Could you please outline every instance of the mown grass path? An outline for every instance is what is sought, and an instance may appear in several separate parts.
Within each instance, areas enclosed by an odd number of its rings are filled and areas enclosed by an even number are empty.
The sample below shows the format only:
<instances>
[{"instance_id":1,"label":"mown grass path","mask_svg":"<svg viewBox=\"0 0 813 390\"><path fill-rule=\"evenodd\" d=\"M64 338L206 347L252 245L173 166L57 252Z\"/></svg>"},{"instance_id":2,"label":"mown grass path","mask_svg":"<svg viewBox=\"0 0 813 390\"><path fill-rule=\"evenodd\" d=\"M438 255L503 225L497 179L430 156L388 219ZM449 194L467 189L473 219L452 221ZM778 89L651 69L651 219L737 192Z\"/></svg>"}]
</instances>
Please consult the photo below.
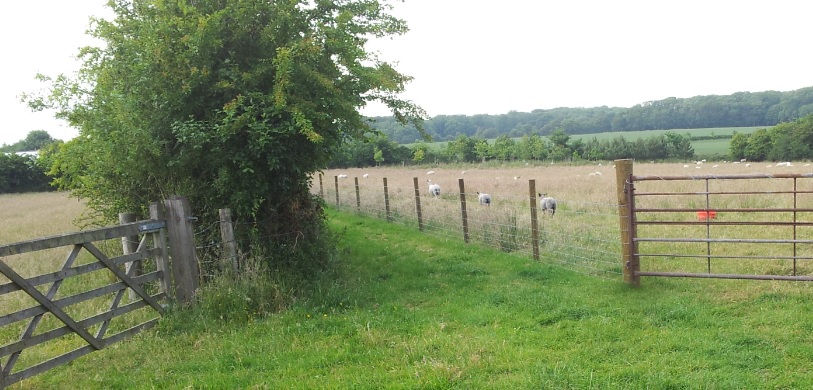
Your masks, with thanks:
<instances>
[{"instance_id":1,"label":"mown grass path","mask_svg":"<svg viewBox=\"0 0 813 390\"><path fill-rule=\"evenodd\" d=\"M307 297L280 314L245 322L228 322L189 313L167 317L157 330L78 360L73 364L23 382L23 388L292 389L445 389L701 389L813 388L813 306L809 283L647 279L637 290L616 281L596 279L493 250L428 236L404 226L330 210L330 227L342 232L341 279L322 283Z\"/></svg>"}]
</instances>

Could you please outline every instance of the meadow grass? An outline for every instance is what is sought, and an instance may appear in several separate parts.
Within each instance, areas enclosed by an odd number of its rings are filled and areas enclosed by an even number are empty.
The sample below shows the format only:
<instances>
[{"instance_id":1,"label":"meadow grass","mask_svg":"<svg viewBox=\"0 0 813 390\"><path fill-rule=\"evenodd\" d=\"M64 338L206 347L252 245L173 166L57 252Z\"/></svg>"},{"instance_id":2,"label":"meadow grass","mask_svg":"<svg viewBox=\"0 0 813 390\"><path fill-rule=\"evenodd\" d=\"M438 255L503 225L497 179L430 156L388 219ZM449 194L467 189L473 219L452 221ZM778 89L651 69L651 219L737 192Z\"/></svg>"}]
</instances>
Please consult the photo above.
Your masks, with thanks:
<instances>
[{"instance_id":1,"label":"meadow grass","mask_svg":"<svg viewBox=\"0 0 813 390\"><path fill-rule=\"evenodd\" d=\"M426 235L406 226L331 210L328 224L342 235L336 277L321 279L301 300L278 314L239 321L224 320L190 309L165 316L159 328L21 383L20 388L302 388L555 388L647 389L656 388L809 388L813 383L810 365L812 321L806 313L813 308L808 283L647 279L640 288L585 276L497 250Z\"/></svg>"}]
</instances>

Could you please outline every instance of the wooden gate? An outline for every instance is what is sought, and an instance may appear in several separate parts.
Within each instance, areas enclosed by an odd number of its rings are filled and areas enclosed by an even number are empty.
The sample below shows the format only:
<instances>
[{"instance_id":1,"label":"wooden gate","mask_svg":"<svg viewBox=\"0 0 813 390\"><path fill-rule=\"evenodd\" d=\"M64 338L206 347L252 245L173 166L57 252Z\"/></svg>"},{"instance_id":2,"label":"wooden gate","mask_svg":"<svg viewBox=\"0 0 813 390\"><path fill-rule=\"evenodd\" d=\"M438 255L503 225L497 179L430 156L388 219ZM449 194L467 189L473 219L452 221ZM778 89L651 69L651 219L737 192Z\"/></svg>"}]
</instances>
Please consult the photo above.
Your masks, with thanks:
<instances>
[{"instance_id":1,"label":"wooden gate","mask_svg":"<svg viewBox=\"0 0 813 390\"><path fill-rule=\"evenodd\" d=\"M166 221L162 221L158 204L154 203L151 207L151 219L98 229L0 246L0 272L7 280L0 279L0 302L4 308L0 321L0 336L5 341L0 350L0 389L110 345L154 326L165 309L165 299L170 289L166 240ZM63 247L68 249L67 257L59 270L34 276L22 276L6 259L11 256L46 250L53 251ZM122 237L139 237L137 247L130 253L110 257L103 249ZM78 347L67 351L60 347L50 348L59 339L68 345L71 338ZM88 282L101 280L107 285L95 286ZM142 265L145 273L139 276L137 272L137 264ZM124 316L145 307L133 318ZM72 290L64 293L60 288L69 284ZM107 279L98 277L99 272L107 274ZM125 321L143 321L134 325ZM12 338L15 333L20 335L16 341ZM131 292L130 297L125 298L125 291ZM113 320L121 318L123 325ZM17 365L25 366L15 371ZM122 252L119 245L115 252ZM97 312L88 315L89 310Z\"/></svg>"},{"instance_id":2,"label":"wooden gate","mask_svg":"<svg viewBox=\"0 0 813 390\"><path fill-rule=\"evenodd\" d=\"M714 278L768 280L813 281L813 174L774 173L717 175L711 174L674 176L632 175L632 164L627 160L617 160L622 239L624 248L625 281L638 285L640 276Z\"/></svg>"}]
</instances>

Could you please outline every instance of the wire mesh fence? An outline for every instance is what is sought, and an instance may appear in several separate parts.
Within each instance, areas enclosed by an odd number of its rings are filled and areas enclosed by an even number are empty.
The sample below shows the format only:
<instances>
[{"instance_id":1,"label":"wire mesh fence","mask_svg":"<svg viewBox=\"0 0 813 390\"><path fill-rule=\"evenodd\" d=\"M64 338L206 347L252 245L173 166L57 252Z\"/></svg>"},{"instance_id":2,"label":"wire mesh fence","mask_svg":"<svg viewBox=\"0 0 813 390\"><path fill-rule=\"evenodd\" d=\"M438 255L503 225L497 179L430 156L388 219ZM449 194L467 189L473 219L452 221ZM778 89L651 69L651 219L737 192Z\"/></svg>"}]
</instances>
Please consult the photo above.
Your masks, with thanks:
<instances>
[{"instance_id":1,"label":"wire mesh fence","mask_svg":"<svg viewBox=\"0 0 813 390\"><path fill-rule=\"evenodd\" d=\"M312 193L321 196L326 203L341 210L390 221L421 230L429 235L475 243L533 258L535 240L538 247L540 260L581 273L617 280L621 274L621 249L617 203L572 199L559 199L554 213L541 209L534 181L517 178L505 181L497 188L488 184L494 180L462 179L444 181L439 195L430 194L429 185L435 183L432 179L403 176L371 179L336 175L332 177L319 177L314 180ZM480 202L480 194L487 194L491 199L490 203ZM532 214L536 214L537 233L534 239Z\"/></svg>"}]
</instances>

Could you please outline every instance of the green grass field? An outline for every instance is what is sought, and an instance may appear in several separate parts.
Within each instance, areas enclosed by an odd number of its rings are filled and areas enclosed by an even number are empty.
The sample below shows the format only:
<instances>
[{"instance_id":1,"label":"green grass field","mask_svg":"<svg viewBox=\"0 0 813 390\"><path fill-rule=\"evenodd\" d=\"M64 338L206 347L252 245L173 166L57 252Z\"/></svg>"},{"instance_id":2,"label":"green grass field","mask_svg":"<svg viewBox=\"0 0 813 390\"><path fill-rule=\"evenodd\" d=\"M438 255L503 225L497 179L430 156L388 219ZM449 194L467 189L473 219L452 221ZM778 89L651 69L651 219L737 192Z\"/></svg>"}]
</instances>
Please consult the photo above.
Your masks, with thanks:
<instances>
[{"instance_id":1,"label":"green grass field","mask_svg":"<svg viewBox=\"0 0 813 390\"><path fill-rule=\"evenodd\" d=\"M575 140L581 139L585 142L594 138L600 141L611 140L622 136L628 141L633 141L643 138L649 138L665 134L668 132L674 132L683 135L689 135L693 137L721 135L730 135L736 132L744 134L750 134L763 127L735 127L731 128L676 129L662 130L652 130L621 132L609 132L586 134L572 135L570 139ZM697 157L703 158L707 157L725 159L729 151L729 139L714 139L712 140L700 140L691 142ZM438 151L444 149L448 142L440 142L428 143L433 150ZM406 146L412 146L415 144L407 144ZM517 142L521 138L515 138ZM493 143L494 139L488 141Z\"/></svg>"},{"instance_id":2,"label":"green grass field","mask_svg":"<svg viewBox=\"0 0 813 390\"><path fill-rule=\"evenodd\" d=\"M810 358L813 354L810 283L674 279L645 279L640 288L631 288L618 281L593 278L503 252L421 233L416 229L341 212L329 211L329 226L342 236L337 273L321 279L309 292L284 312L257 319L229 320L198 309L175 312L164 319L157 329L26 381L14 388L40 389L57 388L107 389L124 388L378 389L383 388L470 389L745 389L768 388L800 389L813 387ZM222 289L204 292L205 300L233 292Z\"/></svg>"}]
</instances>

